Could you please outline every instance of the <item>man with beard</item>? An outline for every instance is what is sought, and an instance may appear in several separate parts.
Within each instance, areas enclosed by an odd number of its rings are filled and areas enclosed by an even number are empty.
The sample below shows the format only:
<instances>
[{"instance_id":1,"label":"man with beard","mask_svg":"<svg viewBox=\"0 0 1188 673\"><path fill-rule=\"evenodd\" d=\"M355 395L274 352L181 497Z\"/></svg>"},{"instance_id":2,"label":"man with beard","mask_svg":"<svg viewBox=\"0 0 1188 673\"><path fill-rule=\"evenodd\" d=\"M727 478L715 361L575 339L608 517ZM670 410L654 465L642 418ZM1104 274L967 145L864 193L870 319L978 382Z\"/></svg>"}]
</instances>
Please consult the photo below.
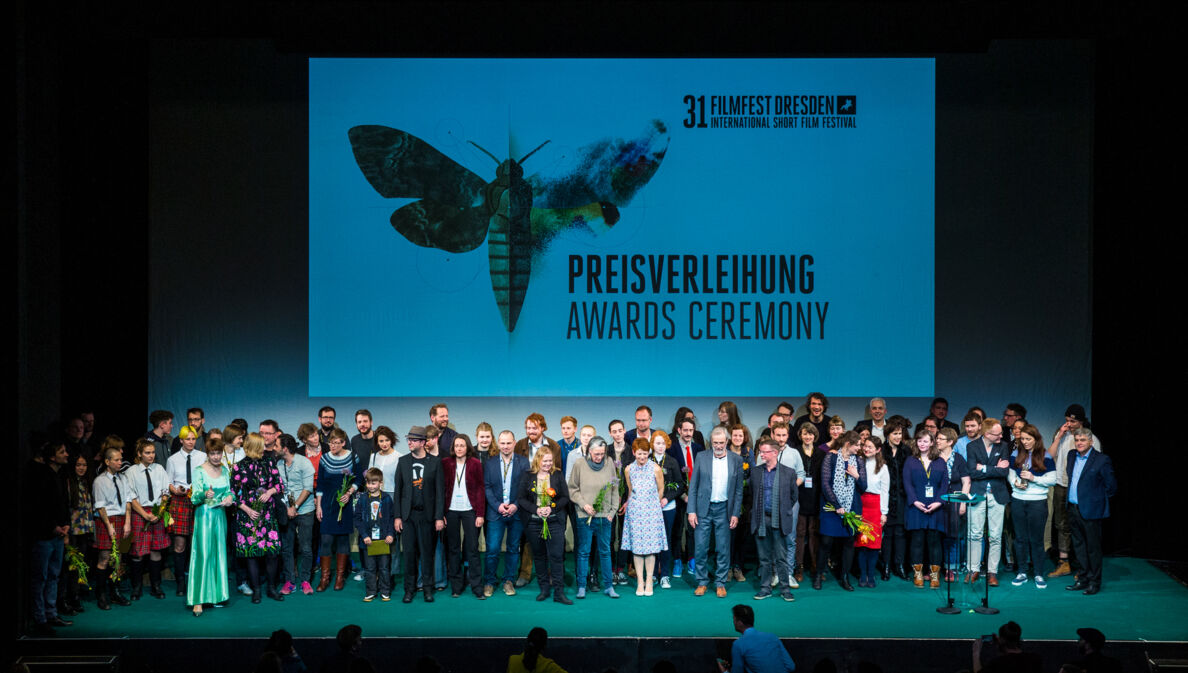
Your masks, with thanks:
<instances>
[{"instance_id":1,"label":"man with beard","mask_svg":"<svg viewBox=\"0 0 1188 673\"><path fill-rule=\"evenodd\" d=\"M366 461L370 459L371 454L375 452L375 434L372 428L373 421L371 412L366 409L359 409L355 414L355 420L358 433L350 441L350 446L362 460Z\"/></svg>"},{"instance_id":2,"label":"man with beard","mask_svg":"<svg viewBox=\"0 0 1188 673\"><path fill-rule=\"evenodd\" d=\"M449 419L449 411L445 403L437 403L430 408L429 413L431 424L437 428L440 434L436 445L441 448L442 455L449 455L452 451L453 443L458 433L450 426Z\"/></svg>"},{"instance_id":3,"label":"man with beard","mask_svg":"<svg viewBox=\"0 0 1188 673\"><path fill-rule=\"evenodd\" d=\"M829 428L829 419L825 414L830 404L822 392L811 392L806 399L807 413L797 418L790 434L794 437L799 437L800 427L806 423L812 423L818 430L818 437L823 441L830 437Z\"/></svg>"},{"instance_id":4,"label":"man with beard","mask_svg":"<svg viewBox=\"0 0 1188 673\"><path fill-rule=\"evenodd\" d=\"M435 537L444 527L444 487L440 460L429 456L425 451L425 428L413 425L405 435L410 453L400 458L397 466L394 496L395 530L402 535L404 571L404 603L412 603L418 583L417 571L420 566L420 578L426 602L434 602L434 565Z\"/></svg>"}]
</instances>

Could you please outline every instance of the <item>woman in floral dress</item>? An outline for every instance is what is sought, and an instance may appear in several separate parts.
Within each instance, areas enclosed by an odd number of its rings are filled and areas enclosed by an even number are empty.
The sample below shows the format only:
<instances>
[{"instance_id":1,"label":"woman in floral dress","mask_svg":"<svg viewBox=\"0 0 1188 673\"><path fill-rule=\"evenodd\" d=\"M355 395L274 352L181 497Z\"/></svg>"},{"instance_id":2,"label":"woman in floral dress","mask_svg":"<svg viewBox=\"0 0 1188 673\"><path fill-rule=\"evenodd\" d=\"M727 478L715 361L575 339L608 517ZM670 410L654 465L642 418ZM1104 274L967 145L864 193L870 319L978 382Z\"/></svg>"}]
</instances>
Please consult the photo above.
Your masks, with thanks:
<instances>
[{"instance_id":1,"label":"woman in floral dress","mask_svg":"<svg viewBox=\"0 0 1188 673\"><path fill-rule=\"evenodd\" d=\"M627 497L621 548L633 552L633 560L636 571L637 585L636 596L650 596L653 592L653 575L657 553L669 549L659 495L664 491L663 470L651 459L652 449L649 440L641 437L636 439L631 448L636 460L624 468L624 476L627 487Z\"/></svg>"},{"instance_id":2,"label":"woman in floral dress","mask_svg":"<svg viewBox=\"0 0 1188 673\"><path fill-rule=\"evenodd\" d=\"M260 591L259 562L262 557L265 561L267 577L266 592L269 597L278 601L285 600L276 589L278 561L282 546L272 499L284 489L277 466L264 458L264 439L257 433L249 433L244 444L245 457L235 465L231 476L232 488L237 506L235 541L236 556L245 559L252 591L252 603L260 603Z\"/></svg>"}]
</instances>

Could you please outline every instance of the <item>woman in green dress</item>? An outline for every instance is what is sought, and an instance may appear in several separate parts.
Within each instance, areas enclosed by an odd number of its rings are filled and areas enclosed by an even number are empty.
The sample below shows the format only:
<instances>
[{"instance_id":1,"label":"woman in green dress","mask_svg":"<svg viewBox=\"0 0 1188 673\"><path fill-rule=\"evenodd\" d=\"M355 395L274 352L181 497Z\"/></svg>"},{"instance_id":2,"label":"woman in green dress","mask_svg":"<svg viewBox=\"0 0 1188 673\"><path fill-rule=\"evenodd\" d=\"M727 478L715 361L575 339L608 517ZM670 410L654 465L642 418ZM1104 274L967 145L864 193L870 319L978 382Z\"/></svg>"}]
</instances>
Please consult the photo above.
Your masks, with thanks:
<instances>
[{"instance_id":1,"label":"woman in green dress","mask_svg":"<svg viewBox=\"0 0 1188 673\"><path fill-rule=\"evenodd\" d=\"M221 603L229 599L229 587L227 575L227 518L224 509L235 502L230 487L229 471L223 463L224 445L222 439L210 439L206 445L206 461L195 474L192 487L192 501L195 506L193 536L191 546L190 577L187 589L187 605L193 606L194 617L202 614L204 604Z\"/></svg>"}]
</instances>

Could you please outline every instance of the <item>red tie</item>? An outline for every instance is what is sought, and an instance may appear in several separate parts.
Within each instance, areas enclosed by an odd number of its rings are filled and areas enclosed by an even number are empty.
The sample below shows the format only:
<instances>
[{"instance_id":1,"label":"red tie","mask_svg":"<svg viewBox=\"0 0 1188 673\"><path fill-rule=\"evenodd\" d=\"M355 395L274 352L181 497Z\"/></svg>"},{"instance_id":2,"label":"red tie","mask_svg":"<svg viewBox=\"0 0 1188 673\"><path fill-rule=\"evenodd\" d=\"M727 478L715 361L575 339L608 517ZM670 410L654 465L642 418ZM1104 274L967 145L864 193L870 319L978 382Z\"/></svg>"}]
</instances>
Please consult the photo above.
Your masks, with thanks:
<instances>
[{"instance_id":1,"label":"red tie","mask_svg":"<svg viewBox=\"0 0 1188 673\"><path fill-rule=\"evenodd\" d=\"M693 460L691 450L691 445L686 445L686 468L689 474L691 474L693 467Z\"/></svg>"}]
</instances>

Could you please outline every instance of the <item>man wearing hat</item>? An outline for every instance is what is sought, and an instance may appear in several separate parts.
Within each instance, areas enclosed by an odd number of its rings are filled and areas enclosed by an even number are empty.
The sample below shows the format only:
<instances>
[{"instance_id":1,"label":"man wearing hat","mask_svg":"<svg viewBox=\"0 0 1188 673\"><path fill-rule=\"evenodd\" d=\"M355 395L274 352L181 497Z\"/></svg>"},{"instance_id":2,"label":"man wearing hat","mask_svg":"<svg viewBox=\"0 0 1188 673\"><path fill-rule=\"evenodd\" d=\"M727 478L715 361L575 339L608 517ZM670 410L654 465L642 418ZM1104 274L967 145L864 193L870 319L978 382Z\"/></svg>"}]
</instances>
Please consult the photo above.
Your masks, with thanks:
<instances>
[{"instance_id":1,"label":"man wearing hat","mask_svg":"<svg viewBox=\"0 0 1188 673\"><path fill-rule=\"evenodd\" d=\"M1099 629L1089 627L1076 629L1079 638L1077 646L1082 658L1074 662L1088 673L1121 673L1122 669L1121 662L1117 659L1104 655L1102 651L1107 639Z\"/></svg>"},{"instance_id":2,"label":"man wearing hat","mask_svg":"<svg viewBox=\"0 0 1188 673\"><path fill-rule=\"evenodd\" d=\"M1067 462L1069 454L1074 450L1073 431L1088 425L1084 407L1078 404L1071 404L1065 412L1066 422L1058 429L1050 445L1056 463L1057 483L1050 491L1053 527L1057 543L1059 558L1057 567L1047 576L1058 577L1070 574L1069 553L1071 545L1071 537L1066 507L1068 484ZM1094 434L1092 444L1094 450L1101 451L1100 441Z\"/></svg>"},{"instance_id":3,"label":"man wearing hat","mask_svg":"<svg viewBox=\"0 0 1188 673\"><path fill-rule=\"evenodd\" d=\"M396 513L395 528L398 533L402 533L405 593L402 602L411 603L416 592L418 559L420 563L425 602L434 602L434 534L444 528L444 488L440 460L427 454L425 449L426 429L421 426L413 426L405 434L410 453L400 458L396 467L394 498Z\"/></svg>"}]
</instances>

